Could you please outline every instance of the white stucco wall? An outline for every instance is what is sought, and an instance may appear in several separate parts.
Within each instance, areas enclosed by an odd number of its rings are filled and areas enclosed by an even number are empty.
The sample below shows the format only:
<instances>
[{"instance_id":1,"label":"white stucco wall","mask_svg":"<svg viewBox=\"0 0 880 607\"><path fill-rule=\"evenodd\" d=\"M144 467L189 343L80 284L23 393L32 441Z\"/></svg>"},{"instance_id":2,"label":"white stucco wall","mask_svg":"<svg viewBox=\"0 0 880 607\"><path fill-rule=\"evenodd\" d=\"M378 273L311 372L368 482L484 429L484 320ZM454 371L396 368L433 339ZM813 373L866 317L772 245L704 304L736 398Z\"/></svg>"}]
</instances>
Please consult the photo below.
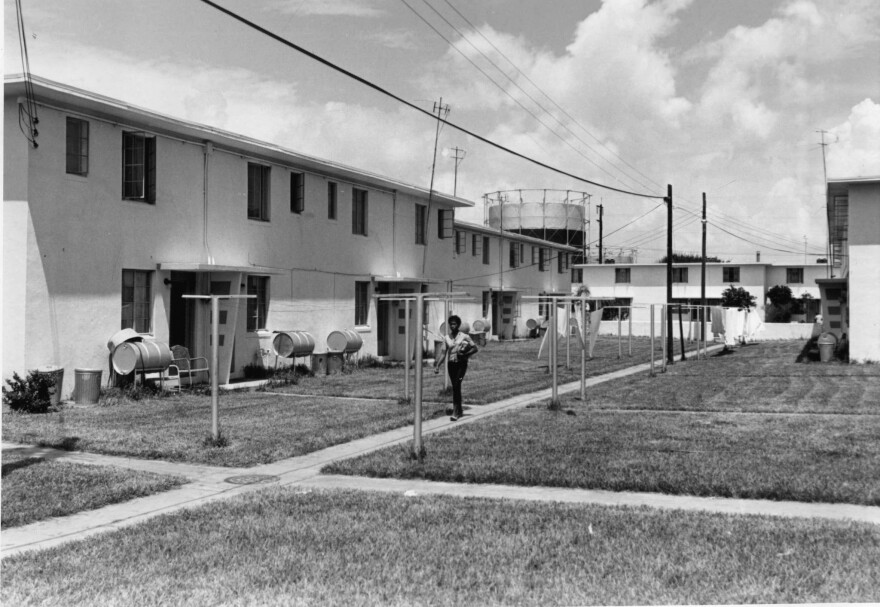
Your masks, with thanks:
<instances>
[{"instance_id":1,"label":"white stucco wall","mask_svg":"<svg viewBox=\"0 0 880 607\"><path fill-rule=\"evenodd\" d=\"M862 184L850 184L849 189L849 269L850 357L855 362L871 361L880 362L880 182Z\"/></svg>"}]
</instances>

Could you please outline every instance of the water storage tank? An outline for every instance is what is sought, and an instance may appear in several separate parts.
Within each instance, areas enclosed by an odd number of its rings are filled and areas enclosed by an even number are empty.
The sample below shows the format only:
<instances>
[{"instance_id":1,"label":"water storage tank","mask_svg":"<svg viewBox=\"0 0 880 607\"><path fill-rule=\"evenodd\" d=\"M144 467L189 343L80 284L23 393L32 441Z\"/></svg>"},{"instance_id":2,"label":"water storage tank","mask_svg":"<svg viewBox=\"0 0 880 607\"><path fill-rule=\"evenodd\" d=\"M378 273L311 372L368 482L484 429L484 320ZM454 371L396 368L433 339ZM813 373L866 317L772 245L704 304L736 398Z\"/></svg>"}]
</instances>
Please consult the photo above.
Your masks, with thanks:
<instances>
[{"instance_id":1,"label":"water storage tank","mask_svg":"<svg viewBox=\"0 0 880 607\"><path fill-rule=\"evenodd\" d=\"M277 331L272 343L273 349L276 355L283 358L291 358L307 356L313 352L315 347L315 341L312 335L304 331Z\"/></svg>"},{"instance_id":2,"label":"water storage tank","mask_svg":"<svg viewBox=\"0 0 880 607\"><path fill-rule=\"evenodd\" d=\"M122 343L113 350L112 359L112 365L115 372L121 375L126 375L134 371L154 372L163 371L171 364L173 357L171 350L167 344L160 342L144 340L142 341L131 341Z\"/></svg>"},{"instance_id":3,"label":"water storage tank","mask_svg":"<svg viewBox=\"0 0 880 607\"><path fill-rule=\"evenodd\" d=\"M339 352L347 354L353 353L359 351L363 344L360 334L353 330L347 329L332 331L327 338L327 347L330 352Z\"/></svg>"},{"instance_id":4,"label":"water storage tank","mask_svg":"<svg viewBox=\"0 0 880 607\"><path fill-rule=\"evenodd\" d=\"M476 332L489 332L491 328L491 322L487 319L484 318L473 321L473 330Z\"/></svg>"}]
</instances>

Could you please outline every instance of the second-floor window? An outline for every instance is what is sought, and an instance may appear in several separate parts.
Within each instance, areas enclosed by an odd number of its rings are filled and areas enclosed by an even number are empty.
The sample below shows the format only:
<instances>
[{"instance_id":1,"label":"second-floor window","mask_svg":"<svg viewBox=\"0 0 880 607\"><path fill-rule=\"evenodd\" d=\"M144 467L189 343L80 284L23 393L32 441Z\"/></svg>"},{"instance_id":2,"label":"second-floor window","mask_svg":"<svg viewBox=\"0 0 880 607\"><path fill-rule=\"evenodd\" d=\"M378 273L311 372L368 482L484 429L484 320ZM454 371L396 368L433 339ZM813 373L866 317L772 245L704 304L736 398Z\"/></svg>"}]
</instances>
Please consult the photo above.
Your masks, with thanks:
<instances>
[{"instance_id":1,"label":"second-floor window","mask_svg":"<svg viewBox=\"0 0 880 607\"><path fill-rule=\"evenodd\" d=\"M328 219L333 220L337 220L337 183L333 182L328 182L327 186L328 200Z\"/></svg>"},{"instance_id":2,"label":"second-floor window","mask_svg":"<svg viewBox=\"0 0 880 607\"><path fill-rule=\"evenodd\" d=\"M615 283L631 283L631 268L615 268Z\"/></svg>"},{"instance_id":3,"label":"second-floor window","mask_svg":"<svg viewBox=\"0 0 880 607\"><path fill-rule=\"evenodd\" d=\"M438 209L438 238L444 239L453 237L453 221L454 217L452 209Z\"/></svg>"},{"instance_id":4,"label":"second-floor window","mask_svg":"<svg viewBox=\"0 0 880 607\"><path fill-rule=\"evenodd\" d=\"M148 203L155 203L156 187L156 151L155 138L141 132L123 132L122 153L123 172L122 183L122 199L140 201Z\"/></svg>"},{"instance_id":5,"label":"second-floor window","mask_svg":"<svg viewBox=\"0 0 880 607\"><path fill-rule=\"evenodd\" d=\"M415 244L422 245L426 245L427 219L427 208L425 205L417 204L415 206Z\"/></svg>"},{"instance_id":6,"label":"second-floor window","mask_svg":"<svg viewBox=\"0 0 880 607\"><path fill-rule=\"evenodd\" d=\"M248 206L247 208L248 218L263 221L269 221L269 189L270 167L254 163L248 163Z\"/></svg>"},{"instance_id":7,"label":"second-floor window","mask_svg":"<svg viewBox=\"0 0 880 607\"><path fill-rule=\"evenodd\" d=\"M803 284L804 280L804 272L803 268L786 268L786 282L789 284Z\"/></svg>"},{"instance_id":8,"label":"second-floor window","mask_svg":"<svg viewBox=\"0 0 880 607\"><path fill-rule=\"evenodd\" d=\"M472 256L477 257L481 255L483 250L483 236L476 234L472 234Z\"/></svg>"},{"instance_id":9,"label":"second-floor window","mask_svg":"<svg viewBox=\"0 0 880 607\"><path fill-rule=\"evenodd\" d=\"M304 212L305 200L305 193L304 188L305 182L304 173L292 172L290 182L290 211L298 214Z\"/></svg>"},{"instance_id":10,"label":"second-floor window","mask_svg":"<svg viewBox=\"0 0 880 607\"><path fill-rule=\"evenodd\" d=\"M462 254L466 253L466 233L457 229L455 232L455 250L457 254Z\"/></svg>"},{"instance_id":11,"label":"second-floor window","mask_svg":"<svg viewBox=\"0 0 880 607\"><path fill-rule=\"evenodd\" d=\"M490 264L490 239L487 235L483 237L482 254L482 262L485 266Z\"/></svg>"},{"instance_id":12,"label":"second-floor window","mask_svg":"<svg viewBox=\"0 0 880 607\"><path fill-rule=\"evenodd\" d=\"M571 271L571 283L583 283L583 268L572 268Z\"/></svg>"},{"instance_id":13,"label":"second-floor window","mask_svg":"<svg viewBox=\"0 0 880 607\"><path fill-rule=\"evenodd\" d=\"M542 247L539 251L538 267L539 271L543 272L547 270L548 259L548 250Z\"/></svg>"},{"instance_id":14,"label":"second-floor window","mask_svg":"<svg viewBox=\"0 0 880 607\"><path fill-rule=\"evenodd\" d=\"M516 268L520 266L522 262L524 251L524 245L520 243L510 242L509 257L509 264L511 268Z\"/></svg>"},{"instance_id":15,"label":"second-floor window","mask_svg":"<svg viewBox=\"0 0 880 607\"><path fill-rule=\"evenodd\" d=\"M87 121L71 117L67 117L66 124L66 173L84 176L88 175L89 143L89 124Z\"/></svg>"},{"instance_id":16,"label":"second-floor window","mask_svg":"<svg viewBox=\"0 0 880 607\"><path fill-rule=\"evenodd\" d=\"M740 282L740 267L723 267L722 269L723 277L722 281L725 283L736 283Z\"/></svg>"},{"instance_id":17,"label":"second-floor window","mask_svg":"<svg viewBox=\"0 0 880 607\"><path fill-rule=\"evenodd\" d=\"M561 274L565 273L569 268L569 253L560 251L557 254L557 272Z\"/></svg>"},{"instance_id":18,"label":"second-floor window","mask_svg":"<svg viewBox=\"0 0 880 607\"><path fill-rule=\"evenodd\" d=\"M368 194L366 190L353 188L352 195L352 234L367 236L368 198Z\"/></svg>"},{"instance_id":19,"label":"second-floor window","mask_svg":"<svg viewBox=\"0 0 880 607\"><path fill-rule=\"evenodd\" d=\"M688 283L688 267L680 268L672 267L672 283Z\"/></svg>"}]
</instances>

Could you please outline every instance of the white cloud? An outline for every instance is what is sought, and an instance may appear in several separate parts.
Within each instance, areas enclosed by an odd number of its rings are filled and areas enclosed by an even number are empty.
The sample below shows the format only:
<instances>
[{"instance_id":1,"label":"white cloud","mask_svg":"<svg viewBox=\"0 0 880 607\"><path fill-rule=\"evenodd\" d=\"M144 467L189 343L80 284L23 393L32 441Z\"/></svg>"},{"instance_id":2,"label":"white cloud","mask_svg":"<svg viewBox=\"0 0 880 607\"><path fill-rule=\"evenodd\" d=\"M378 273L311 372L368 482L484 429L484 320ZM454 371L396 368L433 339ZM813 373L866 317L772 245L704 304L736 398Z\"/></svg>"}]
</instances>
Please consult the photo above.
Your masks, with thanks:
<instances>
[{"instance_id":1,"label":"white cloud","mask_svg":"<svg viewBox=\"0 0 880 607\"><path fill-rule=\"evenodd\" d=\"M287 14L291 14L299 16L307 16L311 15L324 16L376 17L381 16L383 11L375 7L367 0L283 0L271 3L266 7Z\"/></svg>"},{"instance_id":2,"label":"white cloud","mask_svg":"<svg viewBox=\"0 0 880 607\"><path fill-rule=\"evenodd\" d=\"M880 176L880 104L870 99L866 99L853 107L847 121L829 131L833 137L827 148L827 168L829 177L843 178Z\"/></svg>"}]
</instances>

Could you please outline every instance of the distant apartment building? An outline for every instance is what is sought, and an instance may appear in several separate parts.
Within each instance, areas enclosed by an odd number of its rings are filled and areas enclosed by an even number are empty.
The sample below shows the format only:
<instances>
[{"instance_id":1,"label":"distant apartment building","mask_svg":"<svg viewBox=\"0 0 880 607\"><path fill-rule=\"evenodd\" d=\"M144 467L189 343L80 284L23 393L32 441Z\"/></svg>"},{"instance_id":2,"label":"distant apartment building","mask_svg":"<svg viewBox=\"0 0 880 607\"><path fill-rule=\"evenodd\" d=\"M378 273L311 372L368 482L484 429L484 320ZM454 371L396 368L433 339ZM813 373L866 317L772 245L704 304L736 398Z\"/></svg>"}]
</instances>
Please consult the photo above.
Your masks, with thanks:
<instances>
[{"instance_id":1,"label":"distant apartment building","mask_svg":"<svg viewBox=\"0 0 880 607\"><path fill-rule=\"evenodd\" d=\"M754 262L750 263L706 263L706 306L720 306L723 291L731 286L743 288L756 298L756 310L763 315L767 290L778 285L789 286L794 298L812 298L800 320L811 323L819 310L819 289L815 279L827 276L826 264L803 264L775 265L767 263ZM582 284L588 287L592 297L605 298L607 306L632 306L632 318L635 334L647 335L649 331L650 305L666 303L667 271L666 264L576 264L573 289ZM701 304L701 263L674 263L672 270L672 303L697 306ZM696 309L685 314L695 321L698 317ZM658 310L655 325L659 327L660 312ZM615 312L605 317L617 317Z\"/></svg>"},{"instance_id":2,"label":"distant apartment building","mask_svg":"<svg viewBox=\"0 0 880 607\"><path fill-rule=\"evenodd\" d=\"M5 85L3 243L3 377L44 365L58 365L66 369L63 395L71 393L74 367L108 368L107 339L122 329L130 329L147 338L188 347L193 356L207 356L210 349L210 306L183 295L253 295L249 300L221 300L218 374L221 384L242 377L246 366L260 361L267 333L298 329L313 334L319 352L332 331L349 328L362 336L364 352L391 359L403 357L405 328L401 306L373 296L452 290L468 291L472 300L455 303L453 310L467 321L490 318L494 337L511 338L523 333L526 319L538 313L538 303L522 296L570 290L571 247L455 221L455 209L473 205L469 201L299 153L239 135L169 117L57 83L33 79L39 118L38 148L31 145L19 129L18 116L26 91L22 78L7 78ZM428 307L427 323L437 328L446 309L434 301Z\"/></svg>"},{"instance_id":3,"label":"distant apartment building","mask_svg":"<svg viewBox=\"0 0 880 607\"><path fill-rule=\"evenodd\" d=\"M829 240L831 247L832 277L817 280L821 290L822 311L824 323L823 329L848 340L850 361L880 361L880 176L868 178L834 179L828 181L827 190Z\"/></svg>"}]
</instances>

